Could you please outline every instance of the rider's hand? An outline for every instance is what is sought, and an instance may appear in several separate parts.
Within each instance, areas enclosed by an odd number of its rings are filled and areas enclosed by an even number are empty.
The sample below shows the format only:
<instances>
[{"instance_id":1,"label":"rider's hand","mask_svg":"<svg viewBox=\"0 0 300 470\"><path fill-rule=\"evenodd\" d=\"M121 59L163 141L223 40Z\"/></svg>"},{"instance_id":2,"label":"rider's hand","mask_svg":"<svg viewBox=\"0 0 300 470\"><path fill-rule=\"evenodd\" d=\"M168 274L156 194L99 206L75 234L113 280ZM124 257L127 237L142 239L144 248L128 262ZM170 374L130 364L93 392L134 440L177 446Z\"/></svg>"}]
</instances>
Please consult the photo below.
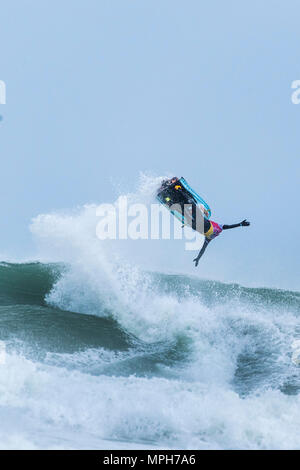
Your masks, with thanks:
<instances>
[{"instance_id":1,"label":"rider's hand","mask_svg":"<svg viewBox=\"0 0 300 470\"><path fill-rule=\"evenodd\" d=\"M193 261L195 262L195 267L197 267L199 262L199 258L195 258Z\"/></svg>"},{"instance_id":2,"label":"rider's hand","mask_svg":"<svg viewBox=\"0 0 300 470\"><path fill-rule=\"evenodd\" d=\"M245 220L242 221L240 225L243 226L249 226L250 224L250 222L245 219Z\"/></svg>"}]
</instances>

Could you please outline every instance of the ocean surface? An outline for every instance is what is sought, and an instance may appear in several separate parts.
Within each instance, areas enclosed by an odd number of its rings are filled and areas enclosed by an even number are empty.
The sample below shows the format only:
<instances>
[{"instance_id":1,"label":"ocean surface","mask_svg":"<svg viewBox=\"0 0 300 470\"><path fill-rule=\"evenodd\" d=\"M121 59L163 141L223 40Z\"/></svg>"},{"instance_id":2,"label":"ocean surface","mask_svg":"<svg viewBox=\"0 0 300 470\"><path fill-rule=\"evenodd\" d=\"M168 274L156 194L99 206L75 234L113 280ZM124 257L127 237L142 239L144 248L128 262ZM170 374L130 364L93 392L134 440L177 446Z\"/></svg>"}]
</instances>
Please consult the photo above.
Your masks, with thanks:
<instances>
[{"instance_id":1,"label":"ocean surface","mask_svg":"<svg viewBox=\"0 0 300 470\"><path fill-rule=\"evenodd\" d=\"M33 220L30 227L38 251L35 262L0 263L0 448L5 449L239 449L300 449L300 293L280 289L244 287L240 285L202 279L200 267L194 275L166 273L159 256L158 269L146 269L145 263L137 261L156 257L161 240L147 241L140 252L136 240L99 240L96 235L97 205L90 204L72 210L40 215ZM130 202L147 204L153 202L153 192L162 178L143 180L138 192L127 197Z\"/></svg>"},{"instance_id":2,"label":"ocean surface","mask_svg":"<svg viewBox=\"0 0 300 470\"><path fill-rule=\"evenodd\" d=\"M294 343L299 338L300 293L262 288L250 288L178 275L143 272L121 268L97 281L83 266L60 263L33 263L15 264L2 262L0 266L0 337L2 349L0 365L0 447L4 449L126 449L135 448L228 449L300 449L300 368L292 361Z\"/></svg>"}]
</instances>

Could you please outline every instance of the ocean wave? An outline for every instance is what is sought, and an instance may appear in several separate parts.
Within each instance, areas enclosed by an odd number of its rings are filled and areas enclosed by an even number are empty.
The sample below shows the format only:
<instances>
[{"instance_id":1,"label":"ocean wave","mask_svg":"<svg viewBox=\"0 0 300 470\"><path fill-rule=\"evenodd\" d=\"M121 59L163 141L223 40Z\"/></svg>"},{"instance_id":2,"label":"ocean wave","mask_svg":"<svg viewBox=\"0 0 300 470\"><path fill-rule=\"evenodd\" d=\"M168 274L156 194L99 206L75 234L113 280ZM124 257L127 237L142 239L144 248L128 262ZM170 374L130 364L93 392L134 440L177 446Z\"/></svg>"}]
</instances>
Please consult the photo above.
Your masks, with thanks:
<instances>
[{"instance_id":1,"label":"ocean wave","mask_svg":"<svg viewBox=\"0 0 300 470\"><path fill-rule=\"evenodd\" d=\"M144 269L134 261L135 252L118 241L99 241L95 234L97 205L87 205L70 212L39 215L32 223L32 231L40 247L39 262L14 264L3 261L0 265L0 333L1 349L0 380L0 441L8 448L128 448L136 447L248 449L299 448L298 430L300 422L299 402L300 370L295 359L295 347L299 338L300 293L278 289L245 287L235 283L224 283L191 276ZM138 193L130 196L134 201L148 201L154 187L151 178ZM150 245L147 255L152 256Z\"/></svg>"}]
</instances>

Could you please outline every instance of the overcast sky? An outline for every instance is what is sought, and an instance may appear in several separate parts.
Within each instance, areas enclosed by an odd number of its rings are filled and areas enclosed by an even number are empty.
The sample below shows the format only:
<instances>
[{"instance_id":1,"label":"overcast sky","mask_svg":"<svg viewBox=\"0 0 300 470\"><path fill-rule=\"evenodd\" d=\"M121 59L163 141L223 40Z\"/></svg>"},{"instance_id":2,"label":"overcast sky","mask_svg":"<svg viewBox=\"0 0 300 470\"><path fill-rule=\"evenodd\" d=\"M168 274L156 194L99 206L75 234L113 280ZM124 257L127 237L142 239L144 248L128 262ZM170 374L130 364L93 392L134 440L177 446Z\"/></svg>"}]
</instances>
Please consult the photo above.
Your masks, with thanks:
<instances>
[{"instance_id":1,"label":"overcast sky","mask_svg":"<svg viewBox=\"0 0 300 470\"><path fill-rule=\"evenodd\" d=\"M245 2L236 1L118 0L11 0L0 4L0 79L6 82L8 103L0 105L0 147L2 168L1 189L1 259L30 257L35 251L29 228L30 220L40 213L69 208L90 202L112 202L116 195L113 179L127 191L134 190L140 170L159 175L168 173L184 176L209 202L213 211L212 219L222 223L235 223L247 217L252 223L251 227L225 233L210 245L197 275L253 285L272 285L299 290L299 149L300 105L291 104L292 82L300 78L300 1L279 1L273 0ZM166 249L164 264L177 271L196 272L191 262L192 254L184 252L174 243Z\"/></svg>"}]
</instances>

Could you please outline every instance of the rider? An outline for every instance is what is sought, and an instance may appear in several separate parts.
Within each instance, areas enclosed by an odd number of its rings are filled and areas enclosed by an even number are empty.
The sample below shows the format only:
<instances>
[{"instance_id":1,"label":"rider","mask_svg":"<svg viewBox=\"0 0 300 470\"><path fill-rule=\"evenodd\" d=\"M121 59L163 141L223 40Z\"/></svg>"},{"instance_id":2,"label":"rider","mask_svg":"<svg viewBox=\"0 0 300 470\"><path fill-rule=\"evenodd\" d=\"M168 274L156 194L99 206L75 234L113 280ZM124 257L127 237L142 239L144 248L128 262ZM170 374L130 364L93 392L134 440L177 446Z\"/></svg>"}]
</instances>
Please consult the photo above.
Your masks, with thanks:
<instances>
[{"instance_id":1,"label":"rider","mask_svg":"<svg viewBox=\"0 0 300 470\"><path fill-rule=\"evenodd\" d=\"M180 184L180 180L176 177L171 178L173 179L163 181L160 189L159 189L158 194L163 202L170 207L175 205L179 205L180 212L185 215L185 219L187 224L200 233L205 236L205 239L202 247L197 257L193 260L197 266L210 241L216 237L224 230L230 229L242 226L248 226L251 224L246 219L237 224L229 225L221 225L208 219L208 213L204 207L199 207L196 201L190 193Z\"/></svg>"}]
</instances>

